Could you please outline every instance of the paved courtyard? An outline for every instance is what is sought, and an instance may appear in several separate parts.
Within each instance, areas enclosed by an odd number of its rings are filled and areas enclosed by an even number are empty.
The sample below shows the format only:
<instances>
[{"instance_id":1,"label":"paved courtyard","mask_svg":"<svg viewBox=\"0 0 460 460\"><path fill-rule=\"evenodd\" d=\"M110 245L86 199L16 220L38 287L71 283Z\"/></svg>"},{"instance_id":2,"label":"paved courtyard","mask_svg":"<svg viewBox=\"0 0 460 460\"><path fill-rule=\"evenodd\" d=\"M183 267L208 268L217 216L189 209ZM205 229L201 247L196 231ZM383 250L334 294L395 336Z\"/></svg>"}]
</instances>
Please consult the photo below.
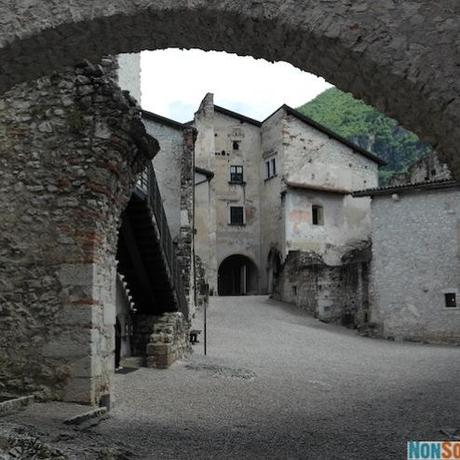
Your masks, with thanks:
<instances>
[{"instance_id":1,"label":"paved courtyard","mask_svg":"<svg viewBox=\"0 0 460 460\"><path fill-rule=\"evenodd\" d=\"M64 451L73 459L128 459L267 459L368 460L405 459L405 441L410 440L434 440L447 438L440 430L448 432L460 428L459 348L406 343L402 344L361 337L352 331L319 322L292 306L269 300L265 297L212 298L208 316L208 356L204 357L202 338L190 360L177 363L169 370L140 369L129 373L116 375L116 403L109 418L93 428L64 432L55 412L82 410L60 403L34 405L29 411L6 418L3 423L21 423L40 431L44 440ZM201 329L200 317L195 324Z\"/></svg>"},{"instance_id":2,"label":"paved courtyard","mask_svg":"<svg viewBox=\"0 0 460 460\"><path fill-rule=\"evenodd\" d=\"M440 429L460 428L459 348L404 343L403 344L361 337L354 332L335 326L323 324L307 316L295 307L259 297L212 298L208 316L208 356L204 358L202 339L190 361L178 363L168 371L142 369L127 375L117 375L117 395L119 400L110 420L101 424L98 430L106 435L122 438L139 446L146 458L183 459L187 458L286 459L405 459L405 441L419 439L443 439Z\"/></svg>"}]
</instances>

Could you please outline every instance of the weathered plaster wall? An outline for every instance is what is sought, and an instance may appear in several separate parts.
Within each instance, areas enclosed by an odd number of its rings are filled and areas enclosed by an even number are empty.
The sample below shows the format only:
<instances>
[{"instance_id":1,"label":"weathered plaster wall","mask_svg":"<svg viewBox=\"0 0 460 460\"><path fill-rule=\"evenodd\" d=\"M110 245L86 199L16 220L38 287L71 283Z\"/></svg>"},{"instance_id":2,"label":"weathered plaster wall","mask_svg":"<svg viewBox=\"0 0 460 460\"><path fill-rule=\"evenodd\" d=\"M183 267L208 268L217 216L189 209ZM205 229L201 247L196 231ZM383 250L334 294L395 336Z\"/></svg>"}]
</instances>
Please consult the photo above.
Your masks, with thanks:
<instances>
[{"instance_id":1,"label":"weathered plaster wall","mask_svg":"<svg viewBox=\"0 0 460 460\"><path fill-rule=\"evenodd\" d=\"M102 66L86 64L13 88L0 102L0 204L2 215L0 225L0 383L12 391L37 392L41 397L92 403L97 403L101 395L110 394L114 367L115 279L116 271L115 258L119 217L129 198L137 174L154 155L159 147L146 135L135 101L124 95L108 75L114 75L113 60L105 59Z\"/></svg>"},{"instance_id":2,"label":"weathered plaster wall","mask_svg":"<svg viewBox=\"0 0 460 460\"><path fill-rule=\"evenodd\" d=\"M460 342L460 308L444 308L444 291L458 292L459 284L459 267L460 229L459 225L460 207L460 192L456 190L441 190L416 193L400 193L398 198L390 196L375 196L372 202L372 219L373 257L371 283L372 287L371 306L371 320L380 325L385 336L389 337L436 341Z\"/></svg>"},{"instance_id":3,"label":"weathered plaster wall","mask_svg":"<svg viewBox=\"0 0 460 460\"><path fill-rule=\"evenodd\" d=\"M211 294L217 293L217 274L218 268L216 254L217 249L216 244L216 196L213 181L209 185L209 193L207 196L204 184L196 186L195 219L195 226L196 230L195 243L195 250L201 261L205 270ZM195 115L193 124L197 131L197 139L195 145L195 166L214 171L215 154L216 150L215 143L213 94L207 94Z\"/></svg>"},{"instance_id":4,"label":"weathered plaster wall","mask_svg":"<svg viewBox=\"0 0 460 460\"><path fill-rule=\"evenodd\" d=\"M122 90L129 91L130 95L141 105L142 94L141 91L141 57L140 52L136 54L122 54L117 56L118 68L117 76L118 84Z\"/></svg>"},{"instance_id":5,"label":"weathered plaster wall","mask_svg":"<svg viewBox=\"0 0 460 460\"><path fill-rule=\"evenodd\" d=\"M173 239L177 239L180 233L181 221L180 209L181 191L181 178L182 158L184 147L183 130L166 125L152 120L145 116L142 117L147 131L150 135L157 139L160 145L160 150L154 159L153 163L168 223Z\"/></svg>"},{"instance_id":6,"label":"weathered plaster wall","mask_svg":"<svg viewBox=\"0 0 460 460\"><path fill-rule=\"evenodd\" d=\"M349 246L361 240L369 240L371 231L370 204L370 198L354 198L349 195L294 189L289 188L285 194L286 251L301 251L314 252L322 256L325 262L330 265L338 265L342 256L349 250ZM312 205L318 205L323 207L324 221L323 225L312 225Z\"/></svg>"},{"instance_id":7,"label":"weathered plaster wall","mask_svg":"<svg viewBox=\"0 0 460 460\"><path fill-rule=\"evenodd\" d=\"M258 153L260 152L260 129L252 124L246 123L216 111L214 115L215 147L214 176L212 184L215 193L217 262L218 266L228 257L235 254L240 254L249 257L256 265L261 277L260 244L260 215L259 178L260 162ZM230 225L230 206L244 206L244 226ZM243 166L244 184L230 184L230 166ZM240 146L238 150L233 150L233 141L238 141Z\"/></svg>"},{"instance_id":8,"label":"weathered plaster wall","mask_svg":"<svg viewBox=\"0 0 460 460\"><path fill-rule=\"evenodd\" d=\"M260 166L259 167L259 191L261 198L261 222L260 226L261 232L261 259L265 277L267 274L267 267L268 257L271 249L274 249L280 253L283 258L287 256L285 242L284 199L281 195L284 169L283 122L283 113L279 111L263 123L261 130L261 152L259 155ZM268 179L267 177L265 161L275 159L277 170L277 176ZM266 293L268 288L267 278L263 288Z\"/></svg>"},{"instance_id":9,"label":"weathered plaster wall","mask_svg":"<svg viewBox=\"0 0 460 460\"><path fill-rule=\"evenodd\" d=\"M349 147L332 138L294 117L281 108L262 124L261 194L264 198L262 204L262 251L266 259L272 248L278 249L284 259L290 251L312 251L324 258L325 264L338 265L343 254L349 249L348 245L361 240L368 240L370 233L370 202L369 198L357 199L343 193L327 193L320 190L307 190L299 187L315 187L341 191L354 190L378 186L378 165L369 159L352 151ZM312 205L324 206L324 225L312 225ZM265 170L265 159L276 158L278 176L267 180ZM294 189L289 183L298 184Z\"/></svg>"},{"instance_id":10,"label":"weathered plaster wall","mask_svg":"<svg viewBox=\"0 0 460 460\"><path fill-rule=\"evenodd\" d=\"M349 147L306 124L291 115L285 115L283 128L284 164L283 172L286 181L311 185L317 185L340 190L360 190L378 186L378 164L360 154L353 152Z\"/></svg>"},{"instance_id":11,"label":"weathered plaster wall","mask_svg":"<svg viewBox=\"0 0 460 460\"><path fill-rule=\"evenodd\" d=\"M210 233L212 233L211 219L213 214L211 207L211 184L207 177L203 174L195 173L195 208L194 219L196 232L195 233L195 252L200 261L200 265L204 271L203 279L204 283L210 283L210 278L206 270L212 266L210 261L215 259L215 246L211 246L211 240ZM203 260L207 261L206 265ZM213 283L211 287L215 285Z\"/></svg>"}]
</instances>

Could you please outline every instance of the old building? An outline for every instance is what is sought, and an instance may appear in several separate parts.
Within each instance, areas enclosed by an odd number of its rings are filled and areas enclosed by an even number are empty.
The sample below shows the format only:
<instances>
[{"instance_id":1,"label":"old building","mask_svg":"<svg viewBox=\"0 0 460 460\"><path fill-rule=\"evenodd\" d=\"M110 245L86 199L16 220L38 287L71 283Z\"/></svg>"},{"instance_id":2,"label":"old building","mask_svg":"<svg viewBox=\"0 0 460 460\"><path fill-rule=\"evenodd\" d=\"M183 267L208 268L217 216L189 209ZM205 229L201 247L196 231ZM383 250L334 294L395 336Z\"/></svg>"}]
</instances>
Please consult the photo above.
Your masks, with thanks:
<instances>
[{"instance_id":1,"label":"old building","mask_svg":"<svg viewBox=\"0 0 460 460\"><path fill-rule=\"evenodd\" d=\"M196 149L196 164L211 170L215 175L211 185L210 207L204 210L196 203L196 214L203 213L204 218L196 220L196 251L203 261L211 288L220 295L276 292L279 298L304 306L303 286L297 269L294 279L289 276L291 260L305 253L329 267L342 266L348 252L366 248L370 230L369 200L352 198L350 192L364 187L377 185L379 159L287 106L283 106L262 122L214 105L212 95L208 93L196 114L193 124L198 130Z\"/></svg>"},{"instance_id":2,"label":"old building","mask_svg":"<svg viewBox=\"0 0 460 460\"><path fill-rule=\"evenodd\" d=\"M262 122L214 105L212 94L207 94L190 125L196 128L194 203L195 246L196 259L204 269L211 294L228 295L273 293L275 297L298 304L324 320L353 321L358 307L367 306L367 283L370 223L368 198L352 198L350 193L361 188L377 186L379 159L287 106L283 106ZM175 158L172 134L162 143L161 129L183 129L184 125L150 114L150 119L159 125L153 130L167 158Z\"/></svg>"},{"instance_id":3,"label":"old building","mask_svg":"<svg viewBox=\"0 0 460 460\"><path fill-rule=\"evenodd\" d=\"M414 164L406 175L407 183L400 185L393 185L354 193L354 197L372 197L372 258L370 284L370 319L379 334L388 338L435 342L460 343L460 309L458 301L459 275L458 250L459 246L460 188L459 183L452 179L448 168L437 160L436 154L431 154Z\"/></svg>"}]
</instances>

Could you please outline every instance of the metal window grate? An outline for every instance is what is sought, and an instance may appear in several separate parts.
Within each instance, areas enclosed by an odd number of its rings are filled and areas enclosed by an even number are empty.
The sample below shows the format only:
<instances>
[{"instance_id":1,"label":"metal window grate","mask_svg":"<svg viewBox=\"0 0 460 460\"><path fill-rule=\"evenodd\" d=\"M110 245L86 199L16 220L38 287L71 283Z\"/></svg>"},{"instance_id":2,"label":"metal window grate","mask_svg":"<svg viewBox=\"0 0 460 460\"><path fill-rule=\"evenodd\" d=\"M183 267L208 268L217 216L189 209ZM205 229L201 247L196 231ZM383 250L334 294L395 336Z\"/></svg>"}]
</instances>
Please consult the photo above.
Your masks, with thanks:
<instances>
[{"instance_id":1,"label":"metal window grate","mask_svg":"<svg viewBox=\"0 0 460 460\"><path fill-rule=\"evenodd\" d=\"M243 183L244 178L243 177L243 167L241 166L230 166L230 181L232 182L239 183Z\"/></svg>"}]
</instances>

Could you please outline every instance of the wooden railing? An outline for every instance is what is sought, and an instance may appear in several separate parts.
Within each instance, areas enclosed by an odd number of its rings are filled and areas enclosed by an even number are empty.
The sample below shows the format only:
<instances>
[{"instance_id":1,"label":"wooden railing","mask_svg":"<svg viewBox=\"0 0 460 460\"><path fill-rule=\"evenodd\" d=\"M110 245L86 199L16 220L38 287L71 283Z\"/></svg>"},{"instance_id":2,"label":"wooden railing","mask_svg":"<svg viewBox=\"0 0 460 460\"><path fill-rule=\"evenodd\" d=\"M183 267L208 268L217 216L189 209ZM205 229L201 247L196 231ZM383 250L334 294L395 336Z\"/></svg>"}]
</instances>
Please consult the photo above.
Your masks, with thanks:
<instances>
[{"instance_id":1,"label":"wooden railing","mask_svg":"<svg viewBox=\"0 0 460 460\"><path fill-rule=\"evenodd\" d=\"M188 318L188 305L185 294L181 274L181 268L177 258L176 249L171 236L161 196L153 166L149 165L140 176L136 185L145 195L149 206L153 213L159 234L160 243L165 259L165 264L169 268L171 283L171 287L174 293L177 304L177 310L183 313L186 318Z\"/></svg>"}]
</instances>

